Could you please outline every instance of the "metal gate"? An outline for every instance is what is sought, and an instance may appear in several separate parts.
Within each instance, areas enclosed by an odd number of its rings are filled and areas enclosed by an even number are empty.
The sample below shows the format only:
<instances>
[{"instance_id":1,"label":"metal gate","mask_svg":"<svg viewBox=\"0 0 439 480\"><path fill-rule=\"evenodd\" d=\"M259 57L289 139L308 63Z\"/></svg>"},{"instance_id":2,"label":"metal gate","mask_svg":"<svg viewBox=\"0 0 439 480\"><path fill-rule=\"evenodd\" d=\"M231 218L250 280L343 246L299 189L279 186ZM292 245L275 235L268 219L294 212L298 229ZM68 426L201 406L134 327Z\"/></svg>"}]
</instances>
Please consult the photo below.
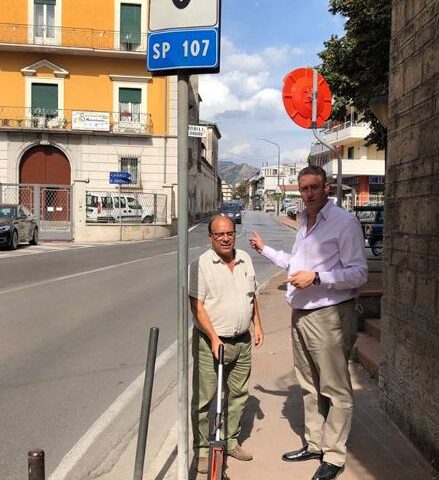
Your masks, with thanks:
<instances>
[{"instance_id":1,"label":"metal gate","mask_svg":"<svg viewBox=\"0 0 439 480\"><path fill-rule=\"evenodd\" d=\"M14 184L0 183L0 203L4 203L21 204L27 207L36 217L39 227L39 237L43 240L73 240L72 203L72 187L68 185Z\"/></svg>"}]
</instances>

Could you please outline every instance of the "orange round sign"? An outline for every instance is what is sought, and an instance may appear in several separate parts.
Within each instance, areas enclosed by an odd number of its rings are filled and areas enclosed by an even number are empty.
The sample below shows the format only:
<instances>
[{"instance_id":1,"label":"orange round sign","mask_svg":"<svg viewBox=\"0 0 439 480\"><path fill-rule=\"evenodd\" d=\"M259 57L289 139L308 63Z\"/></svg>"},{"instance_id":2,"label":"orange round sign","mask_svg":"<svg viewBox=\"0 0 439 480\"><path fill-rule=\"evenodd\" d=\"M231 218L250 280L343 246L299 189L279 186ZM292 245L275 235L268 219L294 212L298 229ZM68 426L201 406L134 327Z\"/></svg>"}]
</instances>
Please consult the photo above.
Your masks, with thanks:
<instances>
[{"instance_id":1,"label":"orange round sign","mask_svg":"<svg viewBox=\"0 0 439 480\"><path fill-rule=\"evenodd\" d=\"M284 80L284 84L282 93L284 106L288 114L293 121L300 126L306 128L312 128L312 102L313 80L313 68L299 68L287 74ZM316 127L322 127L324 123L330 116L332 105L332 96L328 85L324 78L318 72L317 79L317 104Z\"/></svg>"}]
</instances>

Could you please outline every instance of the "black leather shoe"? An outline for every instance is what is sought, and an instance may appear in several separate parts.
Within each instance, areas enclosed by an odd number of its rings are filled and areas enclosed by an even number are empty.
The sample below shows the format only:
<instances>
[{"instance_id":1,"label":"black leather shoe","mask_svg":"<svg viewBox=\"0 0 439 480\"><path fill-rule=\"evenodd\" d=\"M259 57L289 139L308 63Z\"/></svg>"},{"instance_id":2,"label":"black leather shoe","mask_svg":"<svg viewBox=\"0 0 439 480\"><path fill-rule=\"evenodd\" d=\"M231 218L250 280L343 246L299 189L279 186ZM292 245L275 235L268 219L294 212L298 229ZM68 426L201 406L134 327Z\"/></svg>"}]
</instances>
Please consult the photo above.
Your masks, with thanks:
<instances>
[{"instance_id":1,"label":"black leather shoe","mask_svg":"<svg viewBox=\"0 0 439 480\"><path fill-rule=\"evenodd\" d=\"M322 463L312 478L312 480L332 480L337 478L344 470L344 466L337 466L326 462L322 462Z\"/></svg>"},{"instance_id":2,"label":"black leather shoe","mask_svg":"<svg viewBox=\"0 0 439 480\"><path fill-rule=\"evenodd\" d=\"M313 459L322 459L322 453L320 452L308 451L309 446L305 444L305 446L298 450L284 453L282 456L282 460L291 462L298 461L303 461Z\"/></svg>"}]
</instances>

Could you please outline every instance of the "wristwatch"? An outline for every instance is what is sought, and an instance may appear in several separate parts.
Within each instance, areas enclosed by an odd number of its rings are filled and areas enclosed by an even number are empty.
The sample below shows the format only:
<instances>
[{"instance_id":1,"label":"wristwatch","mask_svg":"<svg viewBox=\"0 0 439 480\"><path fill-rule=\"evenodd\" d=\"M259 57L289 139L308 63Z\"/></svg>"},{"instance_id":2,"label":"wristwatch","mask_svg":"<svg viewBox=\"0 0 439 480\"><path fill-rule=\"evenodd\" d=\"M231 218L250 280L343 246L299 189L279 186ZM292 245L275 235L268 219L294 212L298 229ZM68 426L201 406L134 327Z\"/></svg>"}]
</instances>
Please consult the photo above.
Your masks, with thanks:
<instances>
[{"instance_id":1,"label":"wristwatch","mask_svg":"<svg viewBox=\"0 0 439 480\"><path fill-rule=\"evenodd\" d=\"M312 283L314 285L320 285L321 283L320 277L318 272L314 272L315 276L315 277Z\"/></svg>"}]
</instances>

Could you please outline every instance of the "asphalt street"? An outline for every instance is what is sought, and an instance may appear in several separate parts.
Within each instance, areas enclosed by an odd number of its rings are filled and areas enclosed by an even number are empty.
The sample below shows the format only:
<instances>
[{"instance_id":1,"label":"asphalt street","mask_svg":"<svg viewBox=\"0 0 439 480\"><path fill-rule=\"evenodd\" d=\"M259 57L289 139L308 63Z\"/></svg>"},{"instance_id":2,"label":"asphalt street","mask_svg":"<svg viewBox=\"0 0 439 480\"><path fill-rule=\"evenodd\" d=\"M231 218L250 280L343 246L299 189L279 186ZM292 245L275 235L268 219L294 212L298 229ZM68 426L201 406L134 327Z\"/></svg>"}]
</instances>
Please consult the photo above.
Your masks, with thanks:
<instances>
[{"instance_id":1,"label":"asphalt street","mask_svg":"<svg viewBox=\"0 0 439 480\"><path fill-rule=\"evenodd\" d=\"M32 255L20 255L20 249L15 253L0 251L0 422L2 433L0 440L0 480L22 480L27 477L27 451L32 448L43 448L46 453L46 476L50 474L86 431L144 369L149 328L155 325L160 328L158 355L176 340L176 263L177 238L150 241L67 249ZM249 251L248 239L252 230L258 230L272 247L290 250L295 232L275 221L273 215L260 212L244 212L243 224L238 226L237 246ZM208 248L207 224L200 224L189 235L189 256L192 260ZM274 273L275 269L252 251L258 281L262 282ZM162 374L161 382L175 383L175 370ZM122 425L118 434L124 434Z\"/></svg>"}]
</instances>

